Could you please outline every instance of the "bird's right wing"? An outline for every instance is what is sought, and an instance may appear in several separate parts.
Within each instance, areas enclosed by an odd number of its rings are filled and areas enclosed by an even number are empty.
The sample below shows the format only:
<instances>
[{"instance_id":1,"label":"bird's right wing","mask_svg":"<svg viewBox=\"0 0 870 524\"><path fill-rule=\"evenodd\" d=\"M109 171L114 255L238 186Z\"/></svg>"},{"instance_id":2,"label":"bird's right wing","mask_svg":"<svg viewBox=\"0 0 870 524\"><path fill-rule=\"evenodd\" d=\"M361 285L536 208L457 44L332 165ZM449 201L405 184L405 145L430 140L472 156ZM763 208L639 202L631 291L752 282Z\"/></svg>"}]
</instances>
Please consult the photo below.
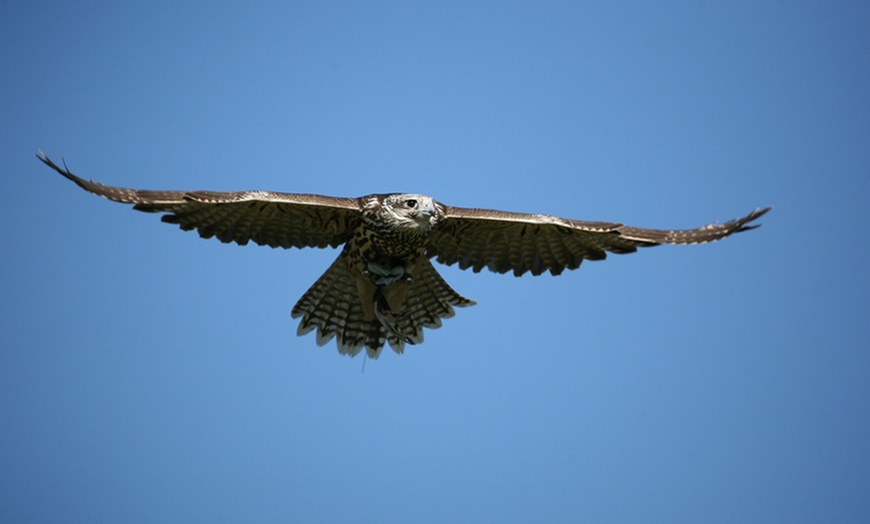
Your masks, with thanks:
<instances>
[{"instance_id":1,"label":"bird's right wing","mask_svg":"<svg viewBox=\"0 0 870 524\"><path fill-rule=\"evenodd\" d=\"M257 244L286 248L339 246L347 241L360 218L361 208L357 198L343 198L309 194L295 194L260 191L231 192L195 191L162 191L140 190L109 186L83 179L56 164L40 151L37 157L47 165L85 190L113 201L132 204L134 209L149 212L166 212L161 221L177 224L184 230L197 230L202 238L216 237L223 242L244 245L251 241Z\"/></svg>"}]
</instances>

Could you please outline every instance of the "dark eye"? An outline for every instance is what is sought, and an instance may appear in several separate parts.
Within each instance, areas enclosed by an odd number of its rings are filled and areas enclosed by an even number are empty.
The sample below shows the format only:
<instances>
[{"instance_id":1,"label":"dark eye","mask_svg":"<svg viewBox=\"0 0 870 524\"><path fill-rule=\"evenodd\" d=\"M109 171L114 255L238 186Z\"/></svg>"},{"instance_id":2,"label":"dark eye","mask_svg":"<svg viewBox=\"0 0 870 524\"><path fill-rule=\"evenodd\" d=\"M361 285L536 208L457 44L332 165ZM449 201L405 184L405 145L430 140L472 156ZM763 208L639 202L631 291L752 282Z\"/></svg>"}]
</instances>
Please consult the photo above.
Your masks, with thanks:
<instances>
[{"instance_id":1,"label":"dark eye","mask_svg":"<svg viewBox=\"0 0 870 524\"><path fill-rule=\"evenodd\" d=\"M405 201L405 203L408 208L416 208L418 204L418 201L414 199L410 199Z\"/></svg>"}]
</instances>

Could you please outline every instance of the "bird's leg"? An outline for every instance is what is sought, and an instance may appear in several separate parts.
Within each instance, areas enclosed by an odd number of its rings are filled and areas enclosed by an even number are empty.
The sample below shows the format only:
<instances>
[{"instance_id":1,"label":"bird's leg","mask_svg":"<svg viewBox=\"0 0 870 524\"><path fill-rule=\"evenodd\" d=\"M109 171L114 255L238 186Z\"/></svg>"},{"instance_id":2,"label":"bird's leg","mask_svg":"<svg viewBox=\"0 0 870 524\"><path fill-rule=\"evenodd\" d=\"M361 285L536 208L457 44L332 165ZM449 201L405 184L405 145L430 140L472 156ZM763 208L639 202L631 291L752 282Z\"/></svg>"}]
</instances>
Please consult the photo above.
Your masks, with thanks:
<instances>
[{"instance_id":1,"label":"bird's leg","mask_svg":"<svg viewBox=\"0 0 870 524\"><path fill-rule=\"evenodd\" d=\"M379 321L387 330L391 334L407 343L412 345L416 343L406 335L399 332L395 325L395 315L391 309L387 300L383 293L383 285L377 285L373 299L374 312L376 317Z\"/></svg>"},{"instance_id":2,"label":"bird's leg","mask_svg":"<svg viewBox=\"0 0 870 524\"><path fill-rule=\"evenodd\" d=\"M368 262L363 272L364 275L372 277L373 282L378 286L385 286L401 280L409 283L413 278L408 269L404 264L388 260L373 260Z\"/></svg>"}]
</instances>

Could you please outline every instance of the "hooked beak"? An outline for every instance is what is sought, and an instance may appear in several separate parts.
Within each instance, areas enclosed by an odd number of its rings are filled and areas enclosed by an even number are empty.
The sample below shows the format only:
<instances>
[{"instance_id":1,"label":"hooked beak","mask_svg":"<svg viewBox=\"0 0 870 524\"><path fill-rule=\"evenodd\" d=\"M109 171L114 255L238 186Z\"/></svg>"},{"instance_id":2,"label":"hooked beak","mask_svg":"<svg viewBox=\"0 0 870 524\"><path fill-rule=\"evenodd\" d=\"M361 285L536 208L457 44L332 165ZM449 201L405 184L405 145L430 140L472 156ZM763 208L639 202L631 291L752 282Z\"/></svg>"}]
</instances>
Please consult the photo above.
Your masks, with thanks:
<instances>
[{"instance_id":1,"label":"hooked beak","mask_svg":"<svg viewBox=\"0 0 870 524\"><path fill-rule=\"evenodd\" d=\"M433 203L429 201L425 201L420 209L420 214L424 216L428 219L436 215L436 210Z\"/></svg>"},{"instance_id":2,"label":"hooked beak","mask_svg":"<svg viewBox=\"0 0 870 524\"><path fill-rule=\"evenodd\" d=\"M435 206L430 202L422 202L415 219L415 221L421 225L429 225L436 213Z\"/></svg>"}]
</instances>

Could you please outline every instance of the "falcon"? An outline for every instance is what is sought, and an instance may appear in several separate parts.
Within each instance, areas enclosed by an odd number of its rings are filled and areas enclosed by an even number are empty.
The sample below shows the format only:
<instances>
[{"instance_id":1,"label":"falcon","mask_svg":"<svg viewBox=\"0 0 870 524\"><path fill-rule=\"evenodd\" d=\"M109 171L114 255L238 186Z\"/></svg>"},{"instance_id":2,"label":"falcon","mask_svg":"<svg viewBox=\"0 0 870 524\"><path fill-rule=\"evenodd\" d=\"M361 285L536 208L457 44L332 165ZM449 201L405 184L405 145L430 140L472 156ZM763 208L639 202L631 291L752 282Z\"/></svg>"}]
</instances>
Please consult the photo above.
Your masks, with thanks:
<instances>
[{"instance_id":1,"label":"falcon","mask_svg":"<svg viewBox=\"0 0 870 524\"><path fill-rule=\"evenodd\" d=\"M130 204L138 211L164 213L162 221L180 226L185 231L196 230L201 237L244 245L250 242L275 248L343 247L336 260L296 303L290 316L301 319L297 332L300 336L316 330L316 342L321 347L335 337L340 354L355 356L364 349L370 358L378 358L386 342L397 353L402 353L405 345L423 342L423 328L436 329L459 308L476 304L453 290L437 272L431 260L476 272L486 269L499 273L560 275L565 269L577 269L583 260L603 260L608 252L617 254L634 253L638 248L666 244L701 244L759 227L752 223L772 208L757 209L742 218L689 230L662 230L631 227L617 223L580 221L545 215L448 206L422 194L375 194L354 198L258 191L231 192L139 190L105 185L80 178L39 151L38 159L85 190L115 202Z\"/></svg>"}]
</instances>

